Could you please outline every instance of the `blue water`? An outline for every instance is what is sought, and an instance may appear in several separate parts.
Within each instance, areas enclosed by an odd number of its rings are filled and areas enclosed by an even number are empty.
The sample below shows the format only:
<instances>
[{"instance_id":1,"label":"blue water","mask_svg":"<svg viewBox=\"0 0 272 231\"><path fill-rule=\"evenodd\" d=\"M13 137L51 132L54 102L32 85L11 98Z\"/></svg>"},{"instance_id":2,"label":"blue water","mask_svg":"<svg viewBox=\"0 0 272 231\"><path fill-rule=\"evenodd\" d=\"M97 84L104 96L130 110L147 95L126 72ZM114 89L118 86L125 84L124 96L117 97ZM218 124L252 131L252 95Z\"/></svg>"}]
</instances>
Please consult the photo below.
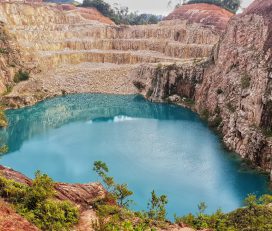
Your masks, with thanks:
<instances>
[{"instance_id":1,"label":"blue water","mask_svg":"<svg viewBox=\"0 0 272 231\"><path fill-rule=\"evenodd\" d=\"M92 170L93 161L101 160L107 163L110 169L110 173L118 183L127 183L134 192L133 198L136 204L132 207L138 210L145 209L150 193L153 189L159 194L167 194L169 201L168 208L168 217L172 218L174 213L181 215L191 212L196 213L198 202L205 201L208 206L208 212L212 212L221 207L225 211L230 211L242 205L243 198L250 193L255 193L259 194L267 192L267 177L241 168L241 161L232 154L223 149L219 139L196 114L186 109L172 105L151 103L139 96L125 96L90 94L83 94L54 98L40 103L35 106L17 110L9 110L7 114L10 124L6 130L0 131L0 136L3 142L7 143L10 149L8 153L1 158L0 163L13 168L32 178L37 169L46 173L56 181L85 183L99 180Z\"/></svg>"}]
</instances>

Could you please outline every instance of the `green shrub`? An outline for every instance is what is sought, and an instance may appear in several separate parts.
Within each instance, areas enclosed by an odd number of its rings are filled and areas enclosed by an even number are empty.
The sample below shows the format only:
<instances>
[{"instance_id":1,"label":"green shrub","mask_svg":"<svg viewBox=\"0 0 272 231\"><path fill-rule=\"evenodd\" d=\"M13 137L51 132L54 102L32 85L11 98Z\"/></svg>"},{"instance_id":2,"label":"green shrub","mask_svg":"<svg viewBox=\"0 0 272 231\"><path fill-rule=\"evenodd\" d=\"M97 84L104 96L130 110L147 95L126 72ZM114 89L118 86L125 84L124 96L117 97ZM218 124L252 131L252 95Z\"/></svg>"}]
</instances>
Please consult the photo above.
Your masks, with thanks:
<instances>
[{"instance_id":1,"label":"green shrub","mask_svg":"<svg viewBox=\"0 0 272 231\"><path fill-rule=\"evenodd\" d=\"M148 204L149 211L147 213L148 217L151 219L159 221L165 221L166 217L166 210L165 206L166 206L168 202L167 197L166 195L162 195L160 196L156 195L155 191L153 190L151 193L151 199L149 203Z\"/></svg>"},{"instance_id":2,"label":"green shrub","mask_svg":"<svg viewBox=\"0 0 272 231\"><path fill-rule=\"evenodd\" d=\"M5 114L4 109L3 111L0 107L0 128L7 127L8 126L8 122L6 117Z\"/></svg>"},{"instance_id":3,"label":"green shrub","mask_svg":"<svg viewBox=\"0 0 272 231\"><path fill-rule=\"evenodd\" d=\"M29 73L25 71L20 70L15 74L14 78L14 82L17 83L23 81L25 81L29 79Z\"/></svg>"},{"instance_id":4,"label":"green shrub","mask_svg":"<svg viewBox=\"0 0 272 231\"><path fill-rule=\"evenodd\" d=\"M7 145L5 144L6 145L2 145L0 148L0 154L4 154L8 152L8 150L9 150Z\"/></svg>"},{"instance_id":5,"label":"green shrub","mask_svg":"<svg viewBox=\"0 0 272 231\"><path fill-rule=\"evenodd\" d=\"M200 212L196 215L191 214L181 217L175 217L175 223L184 223L198 230L207 228L216 231L239 231L243 230L248 231L265 231L272 230L272 210L271 206L267 206L272 202L272 195L264 195L258 199L255 195L250 194L245 200L245 207L241 208L229 213L225 214L220 210L215 213L211 215L204 214L204 210L199 209Z\"/></svg>"},{"instance_id":6,"label":"green shrub","mask_svg":"<svg viewBox=\"0 0 272 231\"><path fill-rule=\"evenodd\" d=\"M70 230L70 227L77 223L79 218L79 213L77 208L69 202L65 201L59 201L54 199L55 192L54 189L54 184L51 178L44 174L37 172L31 186L26 185L16 182L13 180L9 180L4 177L0 176L0 197L5 198L9 202L13 204L17 212L23 216L28 220L33 223L38 227L43 230L49 231L54 230Z\"/></svg>"},{"instance_id":7,"label":"green shrub","mask_svg":"<svg viewBox=\"0 0 272 231\"><path fill-rule=\"evenodd\" d=\"M32 223L33 223L39 228L43 230L70 230L69 228L78 222L79 216L78 209L73 205L69 202L65 201L59 201L50 199L40 203L38 203L35 209L31 211L31 214L27 213L25 214L30 217L29 218ZM22 215L24 215L24 212L22 212Z\"/></svg>"}]
</instances>

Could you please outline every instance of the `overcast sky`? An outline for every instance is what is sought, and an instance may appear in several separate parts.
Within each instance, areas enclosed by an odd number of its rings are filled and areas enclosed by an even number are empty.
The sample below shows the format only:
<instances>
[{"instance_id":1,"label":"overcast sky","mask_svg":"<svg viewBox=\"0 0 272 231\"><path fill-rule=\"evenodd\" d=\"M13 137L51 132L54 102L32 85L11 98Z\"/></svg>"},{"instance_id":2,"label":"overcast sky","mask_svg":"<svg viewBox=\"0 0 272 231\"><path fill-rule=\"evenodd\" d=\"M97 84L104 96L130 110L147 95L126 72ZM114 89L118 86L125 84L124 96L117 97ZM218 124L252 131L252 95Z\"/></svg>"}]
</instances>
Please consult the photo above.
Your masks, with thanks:
<instances>
[{"instance_id":1,"label":"overcast sky","mask_svg":"<svg viewBox=\"0 0 272 231\"><path fill-rule=\"evenodd\" d=\"M170 11L171 13L171 9L167 8L168 2L170 0L104 0L107 2L111 4L116 3L118 3L123 6L128 6L131 12L132 11L137 11L141 13L149 13L167 15ZM249 5L254 0L242 0L243 2L243 7L245 7Z\"/></svg>"}]
</instances>

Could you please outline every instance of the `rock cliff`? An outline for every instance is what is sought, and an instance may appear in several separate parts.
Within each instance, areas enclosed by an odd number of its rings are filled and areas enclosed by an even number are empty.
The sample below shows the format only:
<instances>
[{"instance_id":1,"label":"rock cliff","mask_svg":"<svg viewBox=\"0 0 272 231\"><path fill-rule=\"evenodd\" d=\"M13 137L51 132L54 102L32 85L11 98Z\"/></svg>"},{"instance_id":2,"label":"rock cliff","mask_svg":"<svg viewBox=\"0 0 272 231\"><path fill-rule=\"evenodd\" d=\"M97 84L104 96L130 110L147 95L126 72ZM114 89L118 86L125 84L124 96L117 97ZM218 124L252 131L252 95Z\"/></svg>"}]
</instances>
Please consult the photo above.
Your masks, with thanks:
<instances>
[{"instance_id":1,"label":"rock cliff","mask_svg":"<svg viewBox=\"0 0 272 231\"><path fill-rule=\"evenodd\" d=\"M149 99L159 101L173 101L190 106L209 121L210 125L216 127L221 131L224 142L228 148L238 153L244 158L249 160L256 166L270 173L272 168L272 142L271 137L272 109L271 105L272 95L271 79L272 75L272 43L271 45L272 27L271 21L272 17L271 11L272 1L257 0L243 14L235 16L231 19L213 54L208 61L194 64L190 67L163 66L162 70L155 67L151 67L147 68L143 66L135 73L138 78L137 85L141 92Z\"/></svg>"},{"instance_id":2,"label":"rock cliff","mask_svg":"<svg viewBox=\"0 0 272 231\"><path fill-rule=\"evenodd\" d=\"M6 29L10 35L14 36L18 45L24 53L24 59L36 66L36 73L32 73L29 81L19 83L6 98L10 99L11 106L19 106L32 104L42 99L65 93L90 92L116 93L125 94L137 92L132 83L132 79L128 77L131 71L142 63L181 63L209 57L212 52L214 45L219 41L219 32L208 26L197 23L189 23L185 20L168 20L156 25L134 26L117 26L103 20L95 19L85 14L92 9L77 8L67 5L58 6L47 4L39 4L31 5L16 3L1 3L0 8L1 15L0 20L4 22Z\"/></svg>"}]
</instances>

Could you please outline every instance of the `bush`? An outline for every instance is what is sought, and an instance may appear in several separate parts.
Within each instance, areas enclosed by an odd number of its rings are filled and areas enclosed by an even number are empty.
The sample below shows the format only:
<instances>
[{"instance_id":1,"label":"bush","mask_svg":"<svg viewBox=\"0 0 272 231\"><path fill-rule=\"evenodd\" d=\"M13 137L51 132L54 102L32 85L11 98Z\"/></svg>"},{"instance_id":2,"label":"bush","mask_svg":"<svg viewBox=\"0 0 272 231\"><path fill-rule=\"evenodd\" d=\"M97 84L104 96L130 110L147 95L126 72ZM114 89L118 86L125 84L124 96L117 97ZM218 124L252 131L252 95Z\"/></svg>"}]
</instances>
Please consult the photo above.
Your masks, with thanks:
<instances>
[{"instance_id":1,"label":"bush","mask_svg":"<svg viewBox=\"0 0 272 231\"><path fill-rule=\"evenodd\" d=\"M17 212L41 229L46 231L55 230L70 230L70 227L77 223L79 218L79 213L77 208L69 202L65 201L58 201L54 199L55 192L54 189L54 184L51 178L44 174L38 172L34 175L36 176L31 186L25 185L5 178L0 176L0 197L5 198L9 202L13 204Z\"/></svg>"},{"instance_id":2,"label":"bush","mask_svg":"<svg viewBox=\"0 0 272 231\"><path fill-rule=\"evenodd\" d=\"M0 128L3 128L8 126L8 122L6 117L5 114L4 110L0 109Z\"/></svg>"},{"instance_id":3,"label":"bush","mask_svg":"<svg viewBox=\"0 0 272 231\"><path fill-rule=\"evenodd\" d=\"M20 70L15 74L14 78L14 82L17 83L23 81L25 81L29 79L29 73L25 71Z\"/></svg>"},{"instance_id":4,"label":"bush","mask_svg":"<svg viewBox=\"0 0 272 231\"><path fill-rule=\"evenodd\" d=\"M272 230L272 210L271 206L267 206L272 202L272 195L264 195L258 199L255 195L249 195L245 200L245 206L247 207L240 208L232 212L225 214L220 210L215 213L211 215L204 214L201 210L196 216L192 214L187 215L182 217L175 217L175 222L178 223L182 222L196 229L211 229L215 231L239 231L243 230L250 231L263 231Z\"/></svg>"},{"instance_id":5,"label":"bush","mask_svg":"<svg viewBox=\"0 0 272 231\"><path fill-rule=\"evenodd\" d=\"M37 227L43 230L70 230L69 227L70 227L77 223L79 218L79 214L77 208L73 205L70 203L66 201L60 201L49 199L51 200L47 200L42 203L37 204L36 208L29 214L26 215L30 215L30 221L34 223Z\"/></svg>"}]
</instances>

